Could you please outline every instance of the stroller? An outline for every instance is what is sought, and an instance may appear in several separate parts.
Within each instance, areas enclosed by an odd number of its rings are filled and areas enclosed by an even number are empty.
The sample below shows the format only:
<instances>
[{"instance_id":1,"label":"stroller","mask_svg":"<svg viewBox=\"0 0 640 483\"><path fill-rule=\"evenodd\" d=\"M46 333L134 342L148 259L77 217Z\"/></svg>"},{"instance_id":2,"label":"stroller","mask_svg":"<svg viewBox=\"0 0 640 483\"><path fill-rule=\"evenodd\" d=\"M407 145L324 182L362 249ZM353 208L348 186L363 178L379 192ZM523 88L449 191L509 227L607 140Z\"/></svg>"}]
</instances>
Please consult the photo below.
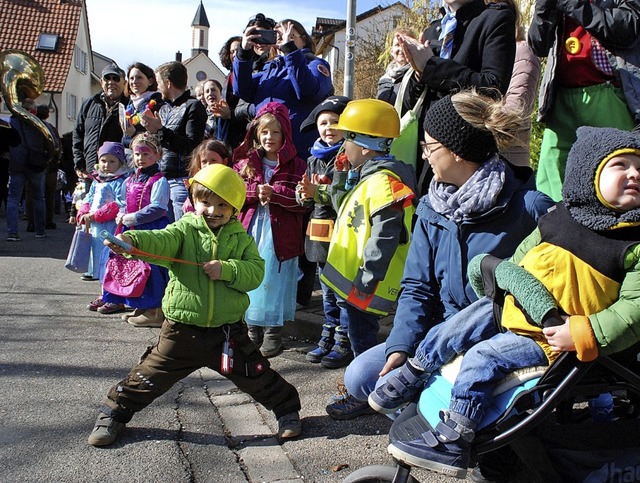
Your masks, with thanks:
<instances>
[{"instance_id":1,"label":"stroller","mask_svg":"<svg viewBox=\"0 0 640 483\"><path fill-rule=\"evenodd\" d=\"M580 362L573 351L562 353L551 366L520 370L505 378L494 390L492 402L478 428L472 446L472 465L478 456L508 445L527 462L531 462L531 469L543 482L588 481L640 481L640 343L622 352L587 362ZM459 356L431 376L418 400L406 407L394 422L389 433L390 441L413 441L434 428L440 420L438 411L449 406L451 391L463 356ZM493 299L494 321L500 321L506 291L498 288L494 268L502 261L494 257L477 256L470 264L470 278L477 274L483 289L476 290ZM359 469L345 479L344 483L369 482L414 482L409 462L397 461L397 468L378 466ZM615 395L617 421L592 424L587 401L602 395ZM522 307L529 315L537 313L533 320L540 320L548 308L541 297L532 299L527 307ZM572 448L569 444L553 449L543 442L545 434L555 434L550 443L569 441L572 434L584 434ZM606 444L601 448L588 452L581 451L594 434ZM528 274L518 271L525 281L521 286L541 284ZM583 454L575 459L575 464L562 469L563 463L576 456L571 451ZM606 441L607 428L615 436ZM510 291L519 300L517 287ZM624 443L621 433L627 437Z\"/></svg>"},{"instance_id":2,"label":"stroller","mask_svg":"<svg viewBox=\"0 0 640 483\"><path fill-rule=\"evenodd\" d=\"M514 373L495 389L492 403L479 427L473 445L472 461L481 455L508 445L532 463L532 469L541 481L638 481L640 477L640 364L640 345L636 345L622 353L588 362L579 362L574 353L564 353L548 368L532 368ZM432 375L418 401L410 404L394 422L389 433L390 441L416 439L424 432L437 424L439 409L448 406L451 390L460 361L460 357ZM598 449L587 455L587 467L570 465L559 474L554 468L558 460L546 454L543 442L533 433L543 424L552 425L554 433L579 434L596 431L595 437L606 441L607 429L602 425L612 425L609 430L619 441L620 431L627 436L626 448L604 450ZM374 465L359 469L348 476L342 483L386 482L403 483L418 483L410 474L412 466L396 460L397 466ZM586 401L604 393L614 394L616 420L609 423L592 423ZM561 458L571 454L571 449L564 448L557 451Z\"/></svg>"}]
</instances>

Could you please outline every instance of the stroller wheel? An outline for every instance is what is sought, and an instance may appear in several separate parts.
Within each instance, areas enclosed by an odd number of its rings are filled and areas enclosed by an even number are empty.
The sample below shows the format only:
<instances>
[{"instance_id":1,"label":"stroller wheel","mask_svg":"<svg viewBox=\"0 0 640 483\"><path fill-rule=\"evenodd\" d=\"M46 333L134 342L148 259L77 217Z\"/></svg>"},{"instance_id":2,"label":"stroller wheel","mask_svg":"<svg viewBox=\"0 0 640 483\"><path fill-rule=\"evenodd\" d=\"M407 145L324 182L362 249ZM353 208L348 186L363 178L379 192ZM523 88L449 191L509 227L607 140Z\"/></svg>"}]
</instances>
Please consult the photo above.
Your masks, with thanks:
<instances>
[{"instance_id":1,"label":"stroller wheel","mask_svg":"<svg viewBox=\"0 0 640 483\"><path fill-rule=\"evenodd\" d=\"M405 466L371 465L370 465L356 470L343 480L343 483L390 483L394 481L398 472L400 472L401 479L399 481L409 483L418 483L418 481L409 474L410 468ZM403 475L405 479L402 479Z\"/></svg>"}]
</instances>

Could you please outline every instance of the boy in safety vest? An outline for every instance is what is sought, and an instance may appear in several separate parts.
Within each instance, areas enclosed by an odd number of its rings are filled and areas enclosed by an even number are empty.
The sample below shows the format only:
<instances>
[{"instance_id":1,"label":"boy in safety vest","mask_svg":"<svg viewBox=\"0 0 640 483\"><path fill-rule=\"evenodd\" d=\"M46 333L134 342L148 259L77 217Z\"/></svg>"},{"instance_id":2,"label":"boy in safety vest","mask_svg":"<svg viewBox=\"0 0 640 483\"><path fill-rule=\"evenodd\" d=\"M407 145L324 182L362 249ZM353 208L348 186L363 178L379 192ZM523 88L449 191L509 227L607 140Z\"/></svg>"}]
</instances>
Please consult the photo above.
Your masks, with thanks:
<instances>
[{"instance_id":1,"label":"boy in safety vest","mask_svg":"<svg viewBox=\"0 0 640 483\"><path fill-rule=\"evenodd\" d=\"M356 356L376 345L380 317L388 314L397 298L409 244L416 181L413 168L389 155L389 149L393 138L399 137L400 122L394 107L385 102L373 99L350 101L340 117L336 128L345 133L344 154L336 159L334 176L331 188L332 203L338 212L325 266L320 279L337 294L342 326L347 325L353 352Z\"/></svg>"}]
</instances>

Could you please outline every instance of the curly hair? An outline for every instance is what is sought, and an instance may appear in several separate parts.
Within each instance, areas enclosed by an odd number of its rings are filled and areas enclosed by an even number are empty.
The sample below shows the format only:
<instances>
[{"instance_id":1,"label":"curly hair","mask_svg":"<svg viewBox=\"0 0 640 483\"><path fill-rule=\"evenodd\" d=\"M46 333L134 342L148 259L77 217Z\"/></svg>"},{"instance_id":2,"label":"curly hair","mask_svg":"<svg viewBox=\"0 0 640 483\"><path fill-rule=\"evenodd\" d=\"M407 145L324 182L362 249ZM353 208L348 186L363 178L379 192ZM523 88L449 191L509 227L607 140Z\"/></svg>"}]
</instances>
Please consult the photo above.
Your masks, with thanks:
<instances>
[{"instance_id":1,"label":"curly hair","mask_svg":"<svg viewBox=\"0 0 640 483\"><path fill-rule=\"evenodd\" d=\"M222 66L228 70L232 70L231 45L235 42L242 42L242 36L233 36L228 39L224 44L219 52L219 56Z\"/></svg>"}]
</instances>

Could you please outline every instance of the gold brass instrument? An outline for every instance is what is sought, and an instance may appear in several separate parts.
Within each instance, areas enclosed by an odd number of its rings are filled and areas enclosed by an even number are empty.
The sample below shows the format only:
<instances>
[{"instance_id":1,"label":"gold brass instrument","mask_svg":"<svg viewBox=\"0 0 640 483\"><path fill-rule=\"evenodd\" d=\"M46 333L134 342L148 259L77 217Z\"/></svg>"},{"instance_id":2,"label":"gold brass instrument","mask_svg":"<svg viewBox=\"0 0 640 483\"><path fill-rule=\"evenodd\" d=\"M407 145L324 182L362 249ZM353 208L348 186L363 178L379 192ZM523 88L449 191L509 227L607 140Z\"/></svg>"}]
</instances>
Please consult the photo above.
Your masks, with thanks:
<instances>
[{"instance_id":1,"label":"gold brass instrument","mask_svg":"<svg viewBox=\"0 0 640 483\"><path fill-rule=\"evenodd\" d=\"M41 95L44 87L45 80L44 71L35 58L24 51L11 49L0 52L0 90L8 108L12 113L38 129L47 139L47 148L50 160L58 155L56 144L52 134L44 123L36 116L22 107L22 101L27 98L35 99Z\"/></svg>"}]
</instances>

